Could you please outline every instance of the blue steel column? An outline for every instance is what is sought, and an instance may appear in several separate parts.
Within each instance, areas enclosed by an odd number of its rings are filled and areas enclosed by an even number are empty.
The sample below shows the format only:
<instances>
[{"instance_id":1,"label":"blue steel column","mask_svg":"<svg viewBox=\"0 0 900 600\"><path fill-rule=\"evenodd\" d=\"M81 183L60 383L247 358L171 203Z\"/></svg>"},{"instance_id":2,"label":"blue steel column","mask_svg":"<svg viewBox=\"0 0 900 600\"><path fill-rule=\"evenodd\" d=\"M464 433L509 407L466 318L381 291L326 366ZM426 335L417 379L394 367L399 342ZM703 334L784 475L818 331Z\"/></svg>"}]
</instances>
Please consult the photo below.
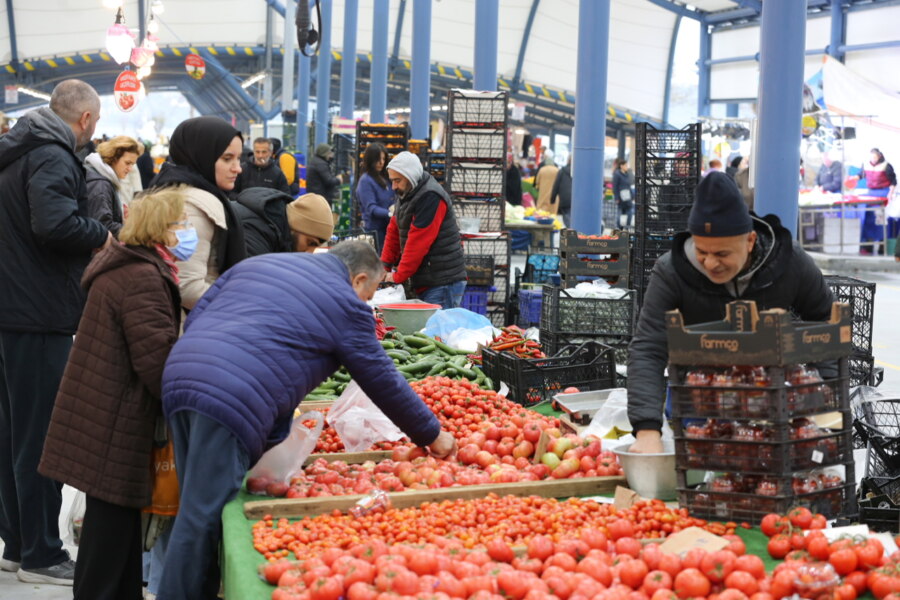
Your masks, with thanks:
<instances>
[{"instance_id":1,"label":"blue steel column","mask_svg":"<svg viewBox=\"0 0 900 600\"><path fill-rule=\"evenodd\" d=\"M698 86L698 116L710 116L710 92L711 67L707 62L711 57L711 36L708 26L705 21L700 21L700 54L698 64L699 79ZM806 0L800 0L805 6Z\"/></svg>"},{"instance_id":2,"label":"blue steel column","mask_svg":"<svg viewBox=\"0 0 900 600\"><path fill-rule=\"evenodd\" d=\"M843 62L845 53L841 51L841 47L844 43L844 17L842 5L842 0L831 0L831 8L830 41L828 51L829 55Z\"/></svg>"},{"instance_id":3,"label":"blue steel column","mask_svg":"<svg viewBox=\"0 0 900 600\"><path fill-rule=\"evenodd\" d=\"M295 2L287 1L285 5L284 17L285 21L284 29L282 79L282 100L281 102L282 110L292 110L294 88L294 51L296 43L296 36L295 19L297 7ZM266 105L265 110L271 110L272 107Z\"/></svg>"},{"instance_id":4,"label":"blue steel column","mask_svg":"<svg viewBox=\"0 0 900 600\"><path fill-rule=\"evenodd\" d=\"M309 137L308 133L310 86L311 59L299 52L298 56L297 85L297 96L298 106L296 118L296 141L295 146L298 152L302 153L308 157L308 143Z\"/></svg>"},{"instance_id":5,"label":"blue steel column","mask_svg":"<svg viewBox=\"0 0 900 600\"><path fill-rule=\"evenodd\" d=\"M316 88L317 104L315 130L315 141L317 145L328 141L328 133L329 117L328 110L330 102L332 49L331 42L332 0L319 0L321 12L321 20L320 45L319 49Z\"/></svg>"},{"instance_id":6,"label":"blue steel column","mask_svg":"<svg viewBox=\"0 0 900 600\"><path fill-rule=\"evenodd\" d=\"M388 38L389 15L390 9L390 0L375 0L373 19L373 34L370 85L370 122L377 123L384 122L385 116L387 93Z\"/></svg>"},{"instance_id":7,"label":"blue steel column","mask_svg":"<svg viewBox=\"0 0 900 600\"><path fill-rule=\"evenodd\" d=\"M802 102L807 4L807 0L797 0L790 2L764 2L761 18L760 40L759 119L756 159L755 211L761 215L773 213L780 217L782 224L796 234L799 181Z\"/></svg>"},{"instance_id":8,"label":"blue steel column","mask_svg":"<svg viewBox=\"0 0 900 600\"><path fill-rule=\"evenodd\" d=\"M473 89L485 91L497 91L497 71L499 8L499 0L476 0L474 59L474 74Z\"/></svg>"},{"instance_id":9,"label":"blue steel column","mask_svg":"<svg viewBox=\"0 0 900 600\"><path fill-rule=\"evenodd\" d=\"M415 139L427 139L429 120L430 98L430 53L432 0L414 0L413 7L412 56L410 95L410 121L411 137Z\"/></svg>"},{"instance_id":10,"label":"blue steel column","mask_svg":"<svg viewBox=\"0 0 900 600\"><path fill-rule=\"evenodd\" d=\"M606 121L610 0L580 0L578 16L578 42L573 169L572 227L586 234L600 234L602 229L603 176Z\"/></svg>"},{"instance_id":11,"label":"blue steel column","mask_svg":"<svg viewBox=\"0 0 900 600\"><path fill-rule=\"evenodd\" d=\"M345 0L344 26L343 37L343 56L341 66L340 109L340 117L352 119L355 106L356 78L356 55L358 11L358 0Z\"/></svg>"},{"instance_id":12,"label":"blue steel column","mask_svg":"<svg viewBox=\"0 0 900 600\"><path fill-rule=\"evenodd\" d=\"M739 103L728 103L726 106L726 116L730 118L737 118L739 115Z\"/></svg>"}]
</instances>

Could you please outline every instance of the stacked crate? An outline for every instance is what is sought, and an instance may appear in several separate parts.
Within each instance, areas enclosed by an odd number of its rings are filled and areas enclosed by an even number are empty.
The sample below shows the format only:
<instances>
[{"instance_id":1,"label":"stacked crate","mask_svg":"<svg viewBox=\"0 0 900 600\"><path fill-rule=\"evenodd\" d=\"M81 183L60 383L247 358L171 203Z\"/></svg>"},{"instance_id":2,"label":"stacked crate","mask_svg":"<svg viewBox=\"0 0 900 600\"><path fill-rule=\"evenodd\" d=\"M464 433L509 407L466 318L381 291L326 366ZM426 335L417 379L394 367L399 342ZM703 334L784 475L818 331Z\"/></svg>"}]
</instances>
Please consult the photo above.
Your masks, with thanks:
<instances>
[{"instance_id":1,"label":"stacked crate","mask_svg":"<svg viewBox=\"0 0 900 600\"><path fill-rule=\"evenodd\" d=\"M388 156L388 162L397 154L408 149L410 136L408 123L394 124L377 124L357 122L356 131L356 149L357 169L361 166L366 147L372 143L380 143L385 146Z\"/></svg>"},{"instance_id":2,"label":"stacked crate","mask_svg":"<svg viewBox=\"0 0 900 600\"><path fill-rule=\"evenodd\" d=\"M636 128L635 182L636 191L635 206L635 234L632 240L631 265L629 287L637 292L638 309L642 305L643 297L649 282L649 276L656 259L671 248L674 234L686 229L695 189L699 182L702 170L701 128L699 123L690 125L681 130L659 130L646 123L637 123Z\"/></svg>"},{"instance_id":3,"label":"stacked crate","mask_svg":"<svg viewBox=\"0 0 900 600\"><path fill-rule=\"evenodd\" d=\"M429 150L428 155L428 161L427 170L439 184L444 185L446 180L446 152L437 152Z\"/></svg>"},{"instance_id":4,"label":"stacked crate","mask_svg":"<svg viewBox=\"0 0 900 600\"><path fill-rule=\"evenodd\" d=\"M728 304L726 320L684 328L681 313L673 310L666 315L679 502L694 516L718 520L758 523L766 513L784 513L794 505L803 505L830 518L854 513L855 483L848 381L849 340L844 335L851 323L848 305L835 303L831 320L826 323L795 323L787 311L777 310L757 312L754 302L739 301ZM809 363L837 360L839 377L824 380ZM715 473L697 488L689 487L687 474L691 469ZM824 429L818 425L815 416L838 412L837 429Z\"/></svg>"},{"instance_id":5,"label":"stacked crate","mask_svg":"<svg viewBox=\"0 0 900 600\"><path fill-rule=\"evenodd\" d=\"M874 297L877 284L850 277L835 275L827 275L824 279L834 295L834 301L848 304L851 310L852 322L852 350L849 363L851 387L862 385L877 385L880 381L880 373L876 373L872 351L872 339L874 308Z\"/></svg>"},{"instance_id":6,"label":"stacked crate","mask_svg":"<svg viewBox=\"0 0 900 600\"><path fill-rule=\"evenodd\" d=\"M453 199L454 209L458 218L475 217L480 218L480 231L494 232L503 230L505 211L505 187L506 173L505 166L509 96L507 92L487 92L453 89L448 92L448 123L446 153L446 188Z\"/></svg>"},{"instance_id":7,"label":"stacked crate","mask_svg":"<svg viewBox=\"0 0 900 600\"><path fill-rule=\"evenodd\" d=\"M471 237L463 236L462 243L467 266L467 274L470 278L463 299L463 307L471 309L483 306L484 310L473 310L487 316L496 327L508 325L508 301L510 281L510 250L508 233L501 233L491 237ZM490 280L488 280L484 270L489 266ZM473 276L475 277L474 281L482 285L473 285Z\"/></svg>"},{"instance_id":8,"label":"stacked crate","mask_svg":"<svg viewBox=\"0 0 900 600\"><path fill-rule=\"evenodd\" d=\"M559 269L561 285L565 288L573 287L581 281L602 278L615 287L626 287L629 270L629 239L622 234L616 237L602 236L583 236L573 229L562 230L560 237L560 258Z\"/></svg>"}]
</instances>

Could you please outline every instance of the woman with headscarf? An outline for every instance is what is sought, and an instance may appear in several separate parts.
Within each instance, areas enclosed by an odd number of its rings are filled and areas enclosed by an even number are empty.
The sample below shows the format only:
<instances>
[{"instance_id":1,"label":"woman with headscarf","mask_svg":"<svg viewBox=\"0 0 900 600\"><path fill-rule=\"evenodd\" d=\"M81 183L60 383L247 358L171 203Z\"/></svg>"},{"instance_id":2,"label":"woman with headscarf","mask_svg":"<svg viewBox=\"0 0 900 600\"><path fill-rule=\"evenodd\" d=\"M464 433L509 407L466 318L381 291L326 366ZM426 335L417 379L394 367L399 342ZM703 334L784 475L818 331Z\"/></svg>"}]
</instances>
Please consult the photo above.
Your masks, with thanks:
<instances>
[{"instance_id":1,"label":"woman with headscarf","mask_svg":"<svg viewBox=\"0 0 900 600\"><path fill-rule=\"evenodd\" d=\"M245 242L241 225L227 194L234 188L235 181L241 170L240 163L243 146L242 134L220 117L198 117L184 121L176 127L170 141L169 160L150 184L153 188L177 184L187 184L185 203L188 219L197 231L198 239L196 250L188 261L178 262L180 273L180 289L183 308L190 310L221 274L246 256Z\"/></svg>"}]
</instances>

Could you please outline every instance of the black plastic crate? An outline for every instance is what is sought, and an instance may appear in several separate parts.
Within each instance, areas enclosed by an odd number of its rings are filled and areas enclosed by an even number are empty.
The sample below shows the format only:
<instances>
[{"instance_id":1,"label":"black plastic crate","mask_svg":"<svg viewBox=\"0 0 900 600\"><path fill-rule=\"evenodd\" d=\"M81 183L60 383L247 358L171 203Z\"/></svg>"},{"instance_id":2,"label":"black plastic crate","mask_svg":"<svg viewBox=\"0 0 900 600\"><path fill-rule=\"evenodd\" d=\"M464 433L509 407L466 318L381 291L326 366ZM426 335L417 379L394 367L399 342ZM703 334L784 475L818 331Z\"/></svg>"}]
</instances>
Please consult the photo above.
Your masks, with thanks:
<instances>
[{"instance_id":1,"label":"black plastic crate","mask_svg":"<svg viewBox=\"0 0 900 600\"><path fill-rule=\"evenodd\" d=\"M575 287L579 283L587 281L593 281L599 279L604 279L609 286L620 288L627 288L627 284L628 280L627 271L621 274L613 275L599 275L601 274L588 275L579 273L577 274L571 274L564 272L561 267L560 272L560 287L567 288Z\"/></svg>"},{"instance_id":2,"label":"black plastic crate","mask_svg":"<svg viewBox=\"0 0 900 600\"><path fill-rule=\"evenodd\" d=\"M627 254L629 250L629 239L627 235L623 234L614 237L608 236L586 236L572 229L565 229L560 232L560 253L568 255L581 253L588 254Z\"/></svg>"},{"instance_id":3,"label":"black plastic crate","mask_svg":"<svg viewBox=\"0 0 900 600\"><path fill-rule=\"evenodd\" d=\"M521 289L518 291L517 308L517 324L521 327L534 327L540 324L543 303L542 292L540 289Z\"/></svg>"},{"instance_id":4,"label":"black plastic crate","mask_svg":"<svg viewBox=\"0 0 900 600\"><path fill-rule=\"evenodd\" d=\"M622 298L615 299L607 298L584 298L574 297L563 288L546 284L542 289L543 296L541 312L541 329L555 333L582 334L630 337L633 333L635 309L635 293L629 289Z\"/></svg>"},{"instance_id":5,"label":"black plastic crate","mask_svg":"<svg viewBox=\"0 0 900 600\"><path fill-rule=\"evenodd\" d=\"M473 129L464 129L450 128L447 134L447 156L450 161L484 162L504 164L506 157L506 129L502 128L495 130Z\"/></svg>"},{"instance_id":6,"label":"black plastic crate","mask_svg":"<svg viewBox=\"0 0 900 600\"><path fill-rule=\"evenodd\" d=\"M467 281L467 285L476 286L489 286L493 285L494 277L494 260L492 256L465 255Z\"/></svg>"},{"instance_id":7,"label":"black plastic crate","mask_svg":"<svg viewBox=\"0 0 900 600\"><path fill-rule=\"evenodd\" d=\"M786 514L789 509L795 506L805 506L815 513L822 513L827 519L856 513L855 483L844 483L833 487L829 487L806 493L796 493L788 487L775 495L718 491L702 487L691 489L681 486L678 490L679 504L695 517L721 521L749 522L757 525L767 513ZM844 468L849 470L851 475L845 475L846 480L852 481L852 463ZM683 478L683 473L679 472L679 478Z\"/></svg>"},{"instance_id":8,"label":"black plastic crate","mask_svg":"<svg viewBox=\"0 0 900 600\"><path fill-rule=\"evenodd\" d=\"M613 388L616 382L615 366L612 348L595 342L587 342L579 346L568 346L555 356L541 359L523 359L507 352L496 352L486 348L482 350L483 370L498 386L501 381L509 386L509 399L526 406L549 400L567 386L575 386L583 391Z\"/></svg>"},{"instance_id":9,"label":"black plastic crate","mask_svg":"<svg viewBox=\"0 0 900 600\"><path fill-rule=\"evenodd\" d=\"M509 93L504 91L496 91L492 92L456 89L450 89L448 93L448 121L450 127L478 127L501 128L506 126L508 119L508 113Z\"/></svg>"},{"instance_id":10,"label":"black plastic crate","mask_svg":"<svg viewBox=\"0 0 900 600\"><path fill-rule=\"evenodd\" d=\"M458 220L462 218L479 218L479 232L499 232L505 229L504 223L505 217L505 202L502 200L479 200L453 199L453 210Z\"/></svg>"},{"instance_id":11,"label":"black plastic crate","mask_svg":"<svg viewBox=\"0 0 900 600\"><path fill-rule=\"evenodd\" d=\"M812 376L791 375L795 372L793 367L750 367L730 368L678 367L670 365L669 369L673 416L677 418L702 418L711 417L735 419L763 419L776 423L787 423L793 418L827 412L849 409L849 391L846 376L816 381Z\"/></svg>"},{"instance_id":12,"label":"black plastic crate","mask_svg":"<svg viewBox=\"0 0 900 600\"><path fill-rule=\"evenodd\" d=\"M650 235L631 236L631 252L629 266L629 287L635 290L638 307L642 305L651 274L658 258L671 250L674 240L674 236Z\"/></svg>"},{"instance_id":13,"label":"black plastic crate","mask_svg":"<svg viewBox=\"0 0 900 600\"><path fill-rule=\"evenodd\" d=\"M863 355L872 355L872 334L874 311L874 300L876 289L876 283L838 275L825 275L825 281L834 295L834 300L851 305L852 321L852 329L851 333L854 352Z\"/></svg>"},{"instance_id":14,"label":"black plastic crate","mask_svg":"<svg viewBox=\"0 0 900 600\"><path fill-rule=\"evenodd\" d=\"M623 365L627 363L628 346L631 340L631 336L612 336L584 334L576 334L553 332L540 328L540 340L544 352L552 356L566 346L577 345L590 341L600 343L614 348L614 356L616 364Z\"/></svg>"},{"instance_id":15,"label":"black plastic crate","mask_svg":"<svg viewBox=\"0 0 900 600\"><path fill-rule=\"evenodd\" d=\"M494 260L494 266L495 270L504 270L508 271L510 264L510 246L509 235L506 233L502 233L498 236L486 237L471 237L464 235L462 237L463 250L465 255L473 255L492 256Z\"/></svg>"},{"instance_id":16,"label":"black plastic crate","mask_svg":"<svg viewBox=\"0 0 900 600\"><path fill-rule=\"evenodd\" d=\"M900 533L900 508L888 496L881 494L879 488L864 477L860 484L860 492L861 498L858 503L859 511L859 522L868 526L870 530L878 532L890 532L894 534Z\"/></svg>"},{"instance_id":17,"label":"black plastic crate","mask_svg":"<svg viewBox=\"0 0 900 600\"><path fill-rule=\"evenodd\" d=\"M873 356L857 355L853 354L849 359L850 387L863 386L869 386L876 387L880 384L883 377L883 370L875 367Z\"/></svg>"},{"instance_id":18,"label":"black plastic crate","mask_svg":"<svg viewBox=\"0 0 900 600\"><path fill-rule=\"evenodd\" d=\"M494 327L500 328L509 325L508 316L508 309L506 304L500 304L492 302L489 302L487 308L487 315L486 315Z\"/></svg>"},{"instance_id":19,"label":"black plastic crate","mask_svg":"<svg viewBox=\"0 0 900 600\"><path fill-rule=\"evenodd\" d=\"M646 152L661 155L688 153L698 153L702 151L701 140L701 123L691 124L681 129L675 130L658 129L647 123L642 122L636 124L636 133L638 146Z\"/></svg>"},{"instance_id":20,"label":"black plastic crate","mask_svg":"<svg viewBox=\"0 0 900 600\"><path fill-rule=\"evenodd\" d=\"M580 254L574 255L561 255L559 269L560 273L569 276L576 276L580 275L598 277L623 276L627 278L629 272L628 267L628 256L626 252L621 254L601 255Z\"/></svg>"},{"instance_id":21,"label":"black plastic crate","mask_svg":"<svg viewBox=\"0 0 900 600\"><path fill-rule=\"evenodd\" d=\"M657 185L644 184L636 186L635 229L640 234L673 234L686 229L689 215L692 206L695 183L675 185Z\"/></svg>"},{"instance_id":22,"label":"black plastic crate","mask_svg":"<svg viewBox=\"0 0 900 600\"><path fill-rule=\"evenodd\" d=\"M723 420L712 420L706 423L698 422L679 428L675 438L676 466L692 469L765 474L785 474L853 461L853 452L850 429L844 429L836 433L818 429L807 420L801 419L790 425L771 425L763 423L729 423ZM812 437L797 438L803 435L812 435Z\"/></svg>"},{"instance_id":23,"label":"black plastic crate","mask_svg":"<svg viewBox=\"0 0 900 600\"><path fill-rule=\"evenodd\" d=\"M466 162L447 161L447 188L450 195L469 198L504 198L506 174L503 164L483 164Z\"/></svg>"},{"instance_id":24,"label":"black plastic crate","mask_svg":"<svg viewBox=\"0 0 900 600\"><path fill-rule=\"evenodd\" d=\"M868 400L859 400L855 396L851 403L854 418L876 429L878 434L884 437L900 437L900 398L879 398Z\"/></svg>"},{"instance_id":25,"label":"black plastic crate","mask_svg":"<svg viewBox=\"0 0 900 600\"><path fill-rule=\"evenodd\" d=\"M508 302L510 294L510 288L508 270L498 269L495 268L494 275L493 290L489 296L489 300L492 304L505 306ZM510 323L503 323L504 326Z\"/></svg>"}]
</instances>

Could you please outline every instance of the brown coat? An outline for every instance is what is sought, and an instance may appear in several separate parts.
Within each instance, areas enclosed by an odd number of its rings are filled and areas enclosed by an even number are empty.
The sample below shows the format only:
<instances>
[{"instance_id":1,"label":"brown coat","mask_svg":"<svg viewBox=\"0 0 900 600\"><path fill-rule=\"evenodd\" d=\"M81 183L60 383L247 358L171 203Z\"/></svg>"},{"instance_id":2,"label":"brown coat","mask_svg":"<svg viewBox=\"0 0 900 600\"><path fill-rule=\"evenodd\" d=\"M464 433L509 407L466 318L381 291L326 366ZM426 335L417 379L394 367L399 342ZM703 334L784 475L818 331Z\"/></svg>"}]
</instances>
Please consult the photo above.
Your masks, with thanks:
<instances>
[{"instance_id":1,"label":"brown coat","mask_svg":"<svg viewBox=\"0 0 900 600\"><path fill-rule=\"evenodd\" d=\"M552 189L559 171L558 167L552 164L546 164L541 166L535 176L534 185L539 194L536 205L536 209L545 211L552 214L556 214L558 209L558 203L552 203Z\"/></svg>"},{"instance_id":2,"label":"brown coat","mask_svg":"<svg viewBox=\"0 0 900 600\"><path fill-rule=\"evenodd\" d=\"M180 296L170 269L152 248L114 244L97 255L88 267L82 280L88 297L55 403L39 469L41 474L70 485L97 499L122 506L139 508L150 504L152 490L151 453L155 422L161 414L161 379L166 359L178 336L180 322Z\"/></svg>"}]
</instances>

